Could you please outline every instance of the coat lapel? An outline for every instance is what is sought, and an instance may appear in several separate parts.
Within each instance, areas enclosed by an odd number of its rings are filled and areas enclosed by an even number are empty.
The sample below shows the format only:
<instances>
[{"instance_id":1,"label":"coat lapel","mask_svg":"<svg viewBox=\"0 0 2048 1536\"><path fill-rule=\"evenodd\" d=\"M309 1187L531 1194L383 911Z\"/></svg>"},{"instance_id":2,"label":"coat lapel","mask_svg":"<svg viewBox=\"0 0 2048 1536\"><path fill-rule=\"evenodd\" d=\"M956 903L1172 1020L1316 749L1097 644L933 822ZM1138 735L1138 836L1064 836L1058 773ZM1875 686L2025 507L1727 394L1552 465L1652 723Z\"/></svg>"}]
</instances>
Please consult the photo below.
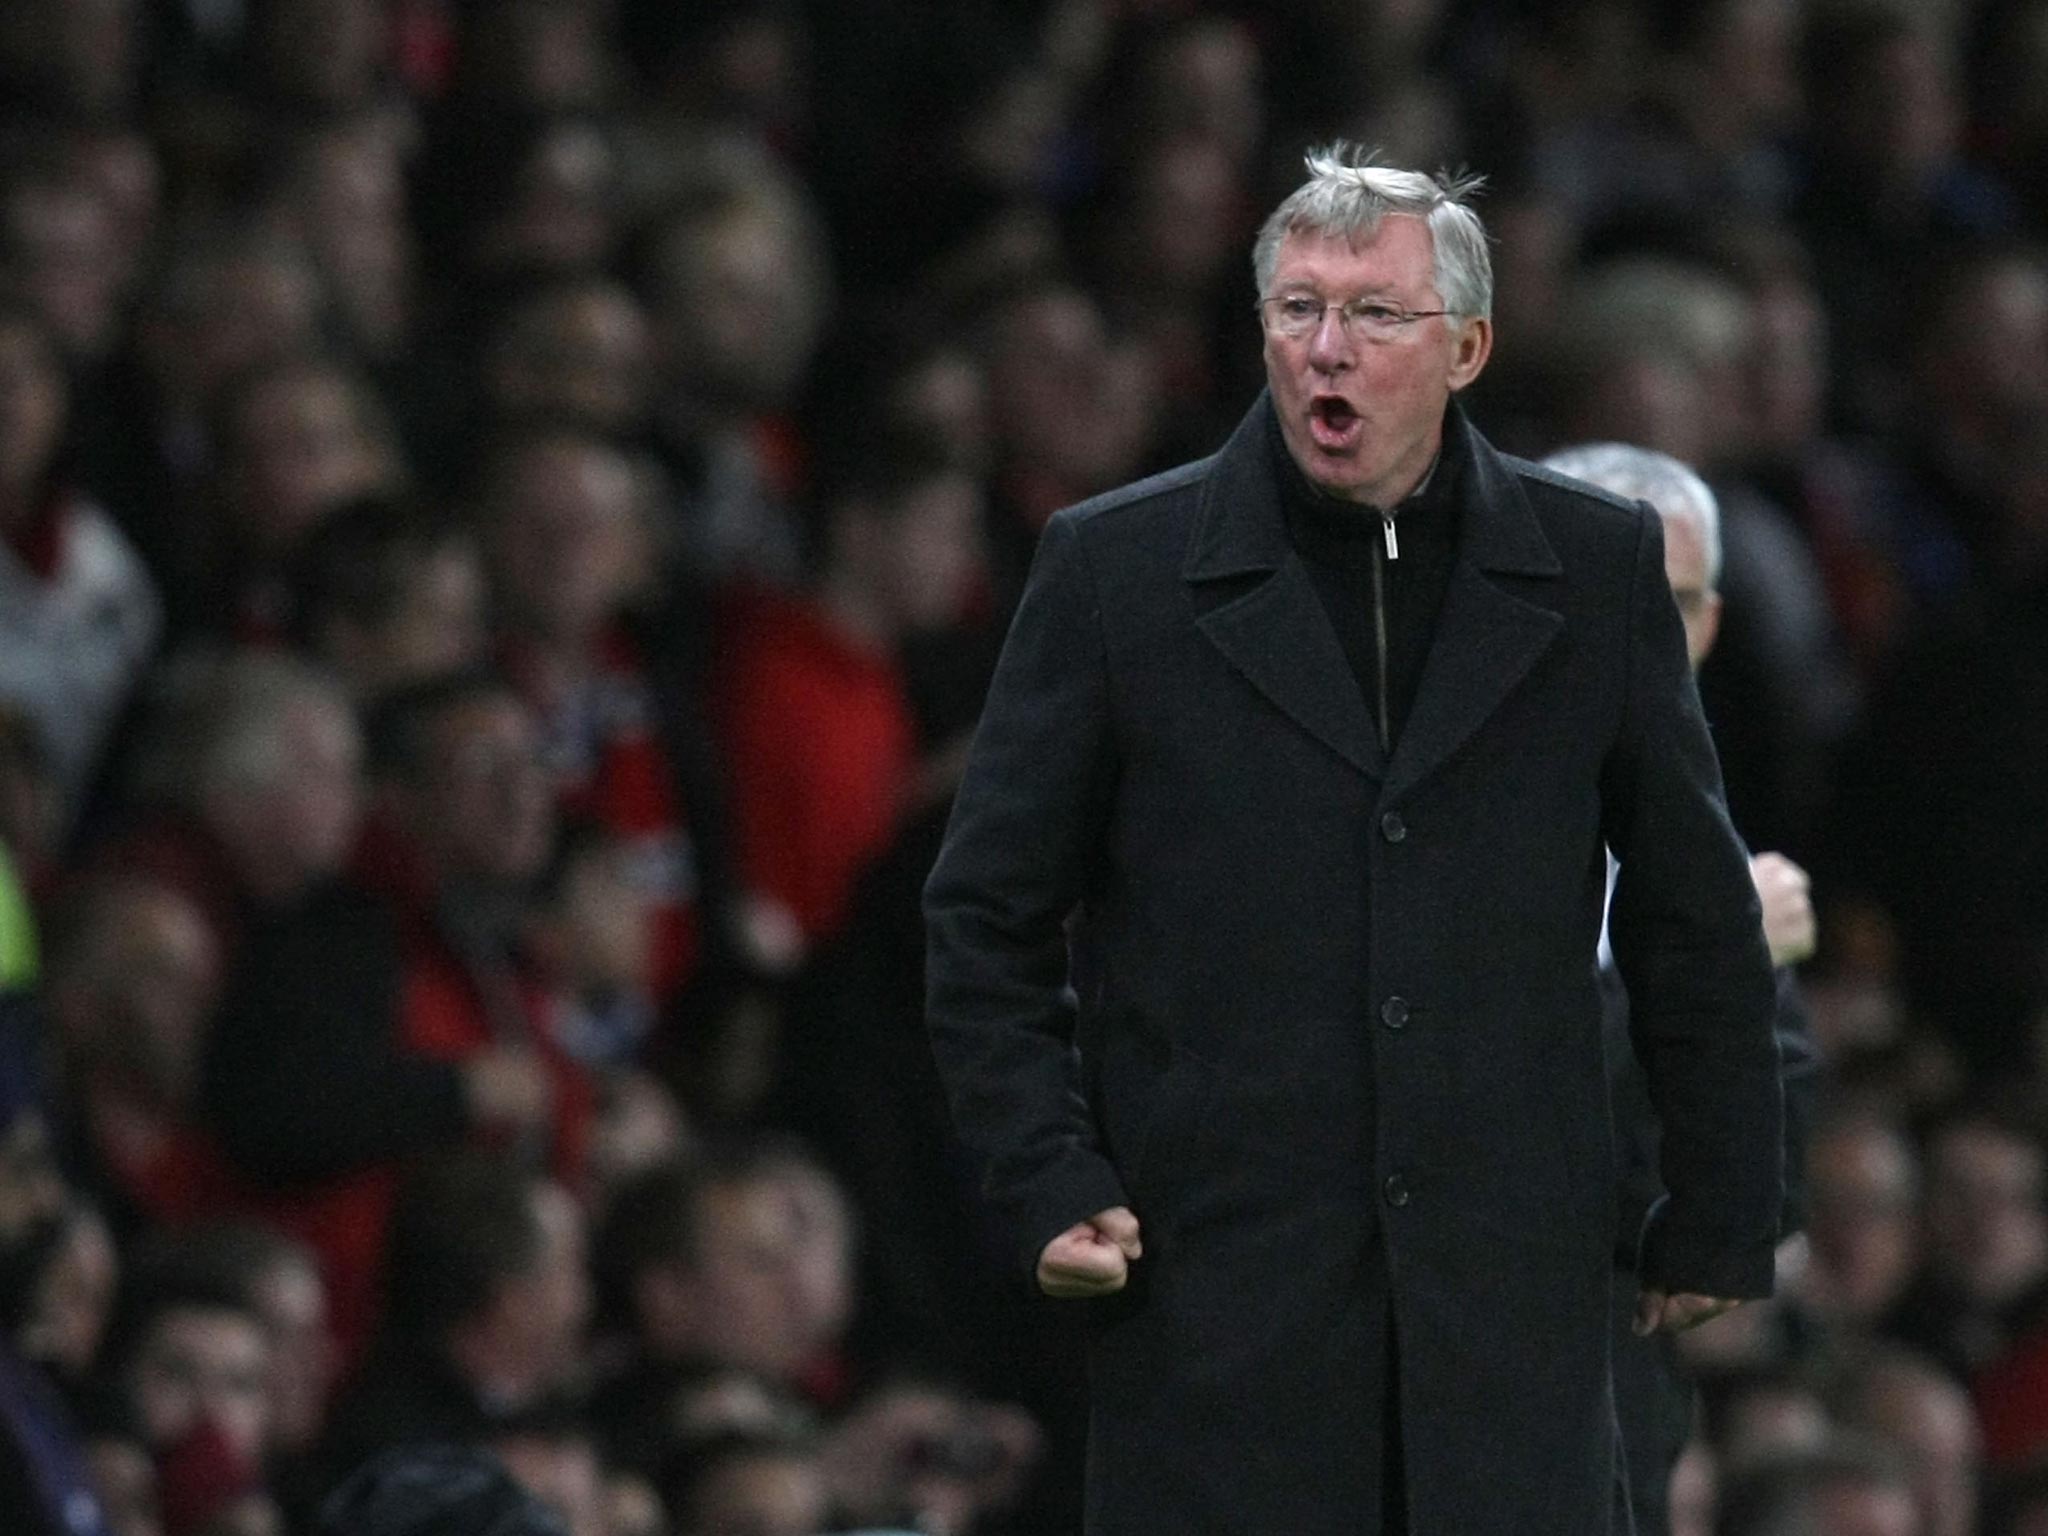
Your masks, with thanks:
<instances>
[{"instance_id":1,"label":"coat lapel","mask_svg":"<svg viewBox=\"0 0 2048 1536\"><path fill-rule=\"evenodd\" d=\"M1201 611L1196 625L1241 675L1288 717L1367 776L1381 777L1385 767L1357 682L1306 569L1289 542L1265 438L1267 401L1263 394L1220 452L1205 484L1183 577L1198 588L1257 574L1266 577L1248 591Z\"/></svg>"},{"instance_id":2,"label":"coat lapel","mask_svg":"<svg viewBox=\"0 0 2048 1536\"><path fill-rule=\"evenodd\" d=\"M1454 407L1447 428L1464 434L1467 450L1463 492L1461 544L1411 713L1397 742L1385 789L1388 800L1406 793L1443 765L1502 703L1554 641L1564 624L1560 614L1505 589L1494 576L1557 577L1562 570L1516 477Z\"/></svg>"}]
</instances>

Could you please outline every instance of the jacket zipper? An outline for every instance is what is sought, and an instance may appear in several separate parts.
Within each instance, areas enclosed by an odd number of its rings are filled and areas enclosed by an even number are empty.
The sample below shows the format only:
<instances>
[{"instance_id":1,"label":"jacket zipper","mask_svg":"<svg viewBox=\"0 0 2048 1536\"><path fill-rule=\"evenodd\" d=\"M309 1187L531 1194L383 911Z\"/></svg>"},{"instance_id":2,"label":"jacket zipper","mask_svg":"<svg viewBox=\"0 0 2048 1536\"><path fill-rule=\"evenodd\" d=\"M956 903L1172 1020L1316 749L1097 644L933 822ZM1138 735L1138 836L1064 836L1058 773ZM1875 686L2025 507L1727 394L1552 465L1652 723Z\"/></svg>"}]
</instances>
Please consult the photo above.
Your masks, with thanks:
<instances>
[{"instance_id":1,"label":"jacket zipper","mask_svg":"<svg viewBox=\"0 0 2048 1536\"><path fill-rule=\"evenodd\" d=\"M1384 557L1380 546L1374 548L1372 565L1377 673L1377 721L1380 744L1383 755L1391 755L1390 712L1388 694L1388 647L1384 563L1398 558L1398 545L1393 512L1382 510Z\"/></svg>"}]
</instances>

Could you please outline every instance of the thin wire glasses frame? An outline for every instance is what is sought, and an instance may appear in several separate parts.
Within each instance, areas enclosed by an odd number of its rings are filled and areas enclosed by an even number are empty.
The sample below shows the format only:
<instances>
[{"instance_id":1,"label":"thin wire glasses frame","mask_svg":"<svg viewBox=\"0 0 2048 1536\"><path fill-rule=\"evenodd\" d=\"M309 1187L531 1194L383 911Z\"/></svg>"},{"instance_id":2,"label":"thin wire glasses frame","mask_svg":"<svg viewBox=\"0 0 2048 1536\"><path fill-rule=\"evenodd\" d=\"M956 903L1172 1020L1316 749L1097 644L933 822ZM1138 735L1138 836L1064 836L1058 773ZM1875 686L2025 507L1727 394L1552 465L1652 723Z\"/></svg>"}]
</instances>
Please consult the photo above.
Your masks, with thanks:
<instances>
[{"instance_id":1,"label":"thin wire glasses frame","mask_svg":"<svg viewBox=\"0 0 2048 1536\"><path fill-rule=\"evenodd\" d=\"M1336 310L1341 331L1380 341L1397 339L1413 322L1432 317L1456 314L1450 309L1409 310L1375 299L1358 299L1340 304L1306 295L1294 294L1260 298L1255 305L1269 331L1289 339L1303 339L1320 329L1327 311Z\"/></svg>"}]
</instances>

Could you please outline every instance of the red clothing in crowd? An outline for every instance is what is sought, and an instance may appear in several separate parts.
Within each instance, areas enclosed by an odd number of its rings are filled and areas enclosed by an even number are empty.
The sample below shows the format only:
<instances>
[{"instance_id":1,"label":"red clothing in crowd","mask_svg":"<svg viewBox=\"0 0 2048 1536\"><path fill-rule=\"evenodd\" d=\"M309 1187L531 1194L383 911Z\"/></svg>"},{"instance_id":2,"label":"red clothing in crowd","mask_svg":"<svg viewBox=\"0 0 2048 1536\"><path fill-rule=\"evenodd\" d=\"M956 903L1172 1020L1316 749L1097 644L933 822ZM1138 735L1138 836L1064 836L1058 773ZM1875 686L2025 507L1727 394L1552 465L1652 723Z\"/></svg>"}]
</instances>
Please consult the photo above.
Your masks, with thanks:
<instances>
[{"instance_id":1,"label":"red clothing in crowd","mask_svg":"<svg viewBox=\"0 0 2048 1536\"><path fill-rule=\"evenodd\" d=\"M735 845L742 883L786 906L813 941L831 934L843 919L856 881L866 865L889 846L911 789L916 765L914 724L897 660L849 636L811 599L764 593L745 600L730 618L717 714L733 779Z\"/></svg>"}]
</instances>

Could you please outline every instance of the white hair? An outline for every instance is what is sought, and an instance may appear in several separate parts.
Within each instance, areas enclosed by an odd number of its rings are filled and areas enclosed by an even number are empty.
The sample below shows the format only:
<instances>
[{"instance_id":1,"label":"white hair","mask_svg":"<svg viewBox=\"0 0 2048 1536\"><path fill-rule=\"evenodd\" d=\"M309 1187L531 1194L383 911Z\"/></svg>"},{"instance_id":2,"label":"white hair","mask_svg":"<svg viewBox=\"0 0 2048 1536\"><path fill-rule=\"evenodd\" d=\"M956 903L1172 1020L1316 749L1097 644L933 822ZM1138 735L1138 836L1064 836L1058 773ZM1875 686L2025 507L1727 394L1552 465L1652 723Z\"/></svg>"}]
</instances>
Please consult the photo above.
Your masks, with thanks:
<instances>
[{"instance_id":1,"label":"white hair","mask_svg":"<svg viewBox=\"0 0 2048 1536\"><path fill-rule=\"evenodd\" d=\"M1706 584L1709 591L1716 590L1723 565L1717 497L1699 475L1681 461L1660 451L1616 442L1602 442L1572 446L1550 454L1542 462L1544 467L1629 499L1646 501L1663 519L1688 521L1700 535L1706 559Z\"/></svg>"},{"instance_id":2,"label":"white hair","mask_svg":"<svg viewBox=\"0 0 2048 1536\"><path fill-rule=\"evenodd\" d=\"M1371 236L1389 213L1424 219L1432 236L1434 281L1446 309L1464 317L1490 318L1493 282L1487 232L1467 200L1484 185L1482 176L1444 173L1434 175L1372 164L1372 153L1341 140L1304 156L1310 179L1283 200L1263 224L1254 244L1253 263L1259 294L1264 297L1277 267L1280 248L1288 235L1299 232L1353 241Z\"/></svg>"}]
</instances>

